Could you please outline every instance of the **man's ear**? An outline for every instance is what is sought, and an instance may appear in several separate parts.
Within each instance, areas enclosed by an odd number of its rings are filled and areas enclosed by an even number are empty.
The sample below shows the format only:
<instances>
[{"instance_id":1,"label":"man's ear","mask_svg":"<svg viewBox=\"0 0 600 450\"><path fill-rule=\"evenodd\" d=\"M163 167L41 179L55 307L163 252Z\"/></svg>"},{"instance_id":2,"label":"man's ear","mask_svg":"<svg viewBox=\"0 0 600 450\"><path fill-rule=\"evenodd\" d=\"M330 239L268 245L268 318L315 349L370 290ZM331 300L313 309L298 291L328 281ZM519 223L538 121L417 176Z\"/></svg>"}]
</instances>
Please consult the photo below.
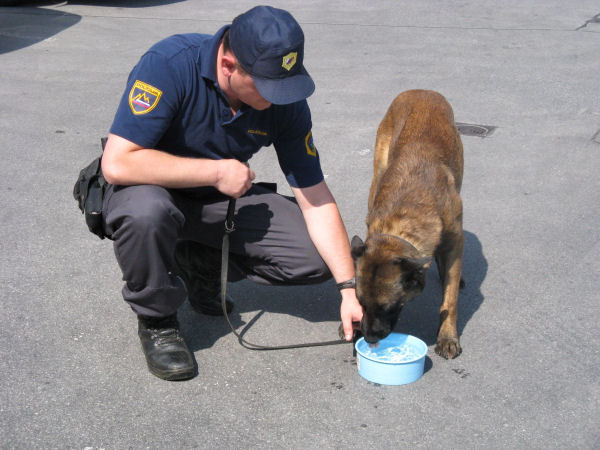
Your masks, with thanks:
<instances>
[{"instance_id":1,"label":"man's ear","mask_svg":"<svg viewBox=\"0 0 600 450\"><path fill-rule=\"evenodd\" d=\"M236 60L231 52L225 52L221 57L221 65L220 69L225 77L230 77L236 69Z\"/></svg>"},{"instance_id":2,"label":"man's ear","mask_svg":"<svg viewBox=\"0 0 600 450\"><path fill-rule=\"evenodd\" d=\"M351 242L351 254L354 260L355 261L363 255L366 249L366 246L363 241L359 237L355 235L352 239Z\"/></svg>"}]
</instances>

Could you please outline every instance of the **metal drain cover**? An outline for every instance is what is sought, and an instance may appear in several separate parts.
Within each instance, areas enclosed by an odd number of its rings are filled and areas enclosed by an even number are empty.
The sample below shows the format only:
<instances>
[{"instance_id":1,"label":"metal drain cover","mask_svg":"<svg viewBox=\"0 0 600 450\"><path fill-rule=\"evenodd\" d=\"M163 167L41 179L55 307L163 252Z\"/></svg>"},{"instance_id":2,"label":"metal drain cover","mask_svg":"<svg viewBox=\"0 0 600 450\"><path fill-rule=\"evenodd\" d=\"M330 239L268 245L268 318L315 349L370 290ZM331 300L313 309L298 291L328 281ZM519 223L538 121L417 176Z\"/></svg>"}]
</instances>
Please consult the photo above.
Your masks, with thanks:
<instances>
[{"instance_id":1,"label":"metal drain cover","mask_svg":"<svg viewBox=\"0 0 600 450\"><path fill-rule=\"evenodd\" d=\"M460 134L470 136L482 137L487 137L491 135L497 127L485 125L464 123L456 122L456 126Z\"/></svg>"}]
</instances>

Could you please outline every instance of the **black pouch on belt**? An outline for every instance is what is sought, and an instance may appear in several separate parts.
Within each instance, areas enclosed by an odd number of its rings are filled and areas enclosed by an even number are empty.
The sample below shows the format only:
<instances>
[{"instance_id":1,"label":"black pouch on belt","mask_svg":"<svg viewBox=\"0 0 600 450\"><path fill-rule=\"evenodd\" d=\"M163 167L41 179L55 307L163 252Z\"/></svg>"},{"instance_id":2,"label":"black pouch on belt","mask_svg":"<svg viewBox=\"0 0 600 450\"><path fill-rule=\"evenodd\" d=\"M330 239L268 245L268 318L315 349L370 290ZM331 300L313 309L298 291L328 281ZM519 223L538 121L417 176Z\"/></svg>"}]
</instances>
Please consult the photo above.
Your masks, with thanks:
<instances>
[{"instance_id":1,"label":"black pouch on belt","mask_svg":"<svg viewBox=\"0 0 600 450\"><path fill-rule=\"evenodd\" d=\"M108 185L102 174L101 165L101 156L92 161L90 164L81 170L73 188L73 195L78 204L79 208L85 216L86 223L90 231L102 239L107 237L104 232L102 221L102 209L104 194ZM102 138L102 149L106 142L105 138Z\"/></svg>"}]
</instances>

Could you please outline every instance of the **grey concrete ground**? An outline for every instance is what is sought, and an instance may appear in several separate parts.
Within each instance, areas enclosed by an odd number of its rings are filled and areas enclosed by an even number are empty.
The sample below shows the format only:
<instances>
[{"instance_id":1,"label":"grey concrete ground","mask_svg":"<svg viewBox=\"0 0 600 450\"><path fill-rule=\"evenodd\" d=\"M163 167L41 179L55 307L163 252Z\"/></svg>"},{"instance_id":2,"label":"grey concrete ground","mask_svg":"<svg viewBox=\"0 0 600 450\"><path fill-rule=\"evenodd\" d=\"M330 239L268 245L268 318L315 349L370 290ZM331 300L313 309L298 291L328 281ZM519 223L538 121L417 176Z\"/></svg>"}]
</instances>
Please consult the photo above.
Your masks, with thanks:
<instances>
[{"instance_id":1,"label":"grey concrete ground","mask_svg":"<svg viewBox=\"0 0 600 450\"><path fill-rule=\"evenodd\" d=\"M413 88L435 89L445 95L454 108L457 121L498 127L487 138L464 136L465 289L460 293L459 330L464 351L456 360L444 361L433 353L440 291L433 268L424 294L407 307L396 329L422 337L429 346L425 375L415 383L400 387L374 385L358 376L350 346L256 353L240 347L222 319L197 316L185 305L180 314L183 331L199 363L199 376L187 382L166 383L148 373L136 334L136 320L120 296L121 281L110 243L89 234L70 194L79 169L99 153L99 138L107 133L130 68L153 42L180 31L211 33L254 4L248 1L83 0L0 8L0 300L0 447L5 448L475 448L600 448L600 411L598 302L600 114L598 75L600 71L600 6L596 0L444 1L292 1L272 3L292 11L306 32L306 65L318 85L311 102L315 137L329 185L337 198L349 232L363 236L375 130L390 102L398 92ZM238 304L233 319L249 340L273 344L335 338L338 321L338 295L332 283L306 288L267 288L242 281L229 287ZM260 179L284 182L269 148L251 162Z\"/></svg>"}]
</instances>

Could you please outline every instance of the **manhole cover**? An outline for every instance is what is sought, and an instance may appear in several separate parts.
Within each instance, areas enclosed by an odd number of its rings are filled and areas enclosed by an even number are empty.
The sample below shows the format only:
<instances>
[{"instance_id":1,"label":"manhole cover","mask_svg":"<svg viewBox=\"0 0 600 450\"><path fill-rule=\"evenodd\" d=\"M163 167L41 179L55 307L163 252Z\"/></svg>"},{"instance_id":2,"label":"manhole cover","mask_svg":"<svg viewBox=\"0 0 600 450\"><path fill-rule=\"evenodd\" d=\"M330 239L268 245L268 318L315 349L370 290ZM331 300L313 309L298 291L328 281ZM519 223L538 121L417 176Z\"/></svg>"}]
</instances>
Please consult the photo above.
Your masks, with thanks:
<instances>
[{"instance_id":1,"label":"manhole cover","mask_svg":"<svg viewBox=\"0 0 600 450\"><path fill-rule=\"evenodd\" d=\"M460 134L469 136L486 137L491 135L497 127L493 126L475 124L461 123L456 122L456 126Z\"/></svg>"}]
</instances>

